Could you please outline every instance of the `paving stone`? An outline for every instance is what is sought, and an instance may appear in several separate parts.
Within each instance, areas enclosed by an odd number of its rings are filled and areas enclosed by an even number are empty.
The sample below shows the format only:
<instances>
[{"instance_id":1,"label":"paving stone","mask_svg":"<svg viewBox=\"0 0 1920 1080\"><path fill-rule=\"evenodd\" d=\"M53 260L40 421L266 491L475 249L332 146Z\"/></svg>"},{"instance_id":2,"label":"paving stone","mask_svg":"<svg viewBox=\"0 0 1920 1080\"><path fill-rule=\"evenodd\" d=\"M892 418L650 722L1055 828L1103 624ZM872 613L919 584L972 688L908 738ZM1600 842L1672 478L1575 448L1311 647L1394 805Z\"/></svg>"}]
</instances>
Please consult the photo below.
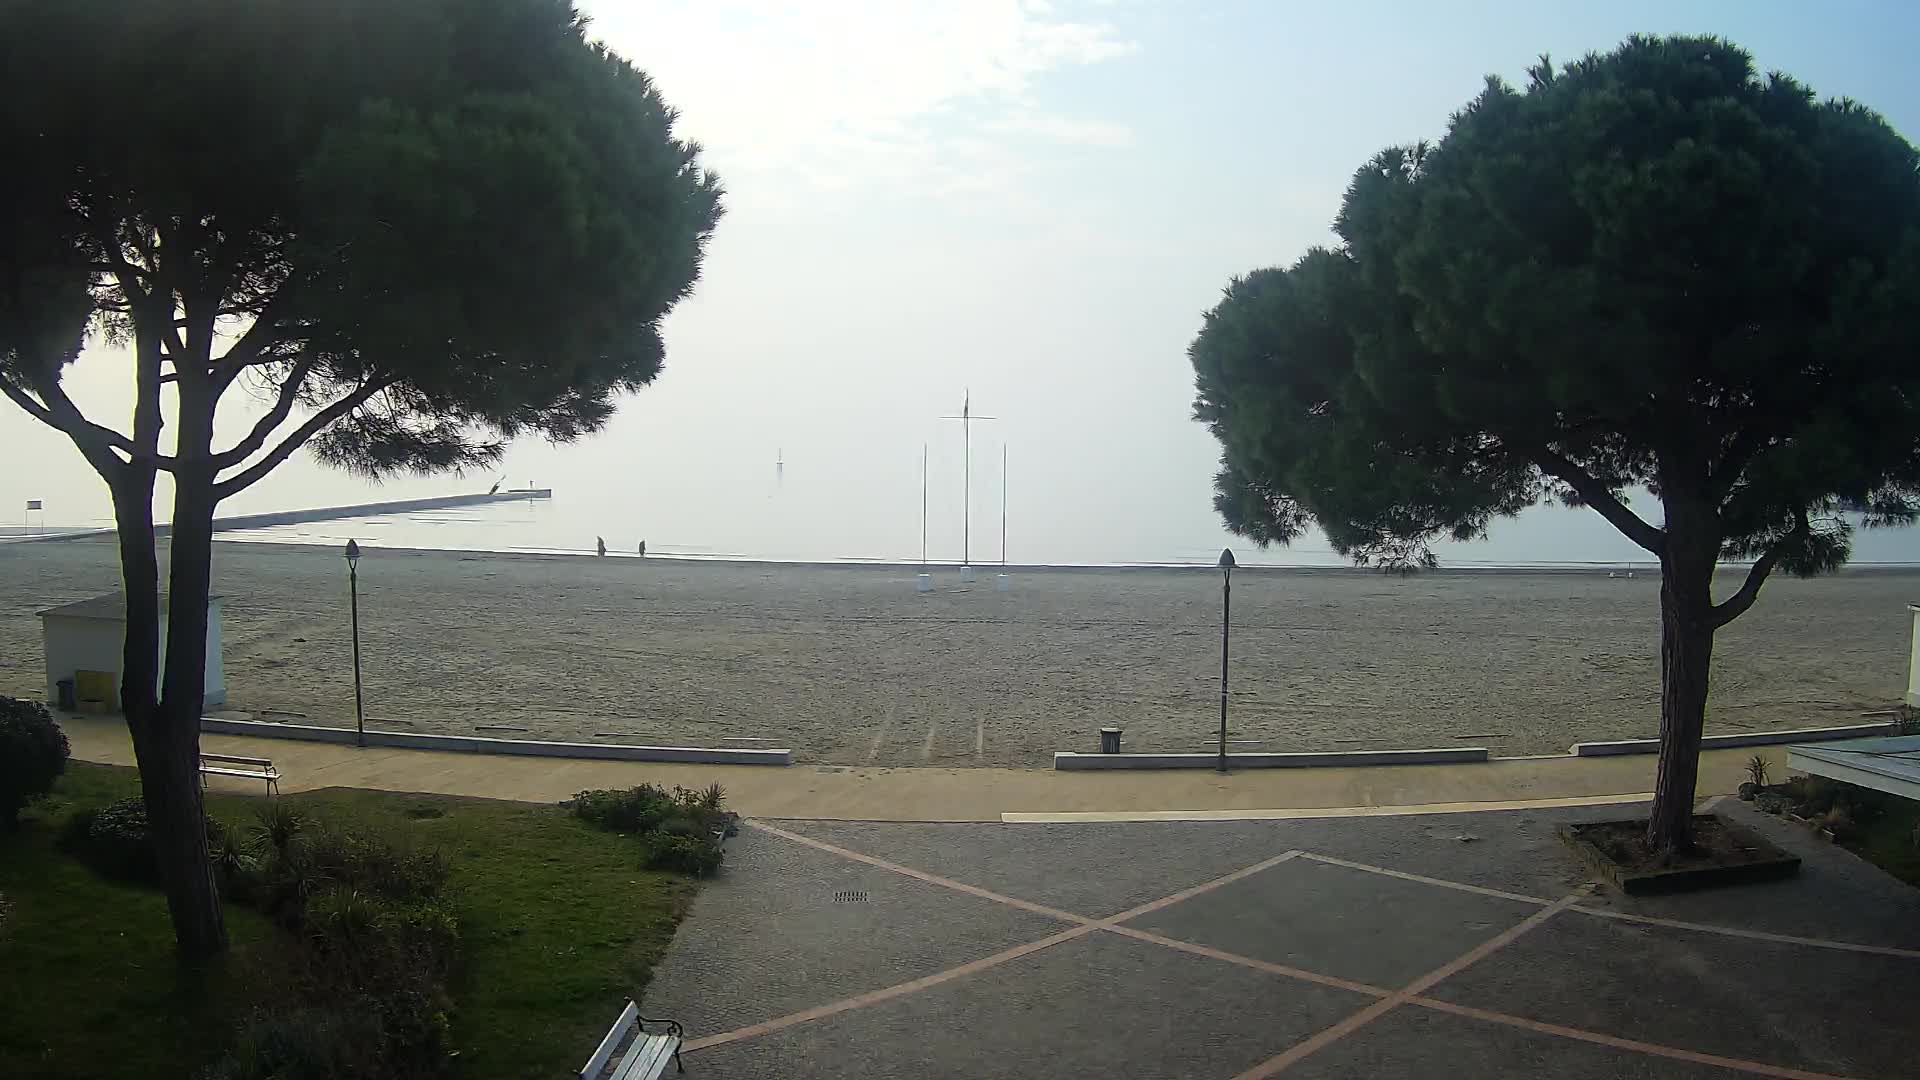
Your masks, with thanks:
<instances>
[{"instance_id":1,"label":"paving stone","mask_svg":"<svg viewBox=\"0 0 1920 1080\"><path fill-rule=\"evenodd\" d=\"M1102 933L1064 943L981 974L957 979L926 991L747 1041L708 1048L686 1056L688 1075L713 1080L741 1078L966 1077L981 1080L1045 1077L1055 1080L1109 1080L1115 1076L1218 1079L1233 1076L1365 1006L1372 998L1257 972Z\"/></svg>"},{"instance_id":2,"label":"paving stone","mask_svg":"<svg viewBox=\"0 0 1920 1080\"><path fill-rule=\"evenodd\" d=\"M1920 977L1920 960L1743 940L1705 933L1644 926L1567 911L1429 992L1429 996L1537 1020L1713 1054L1844 1075L1920 1076L1911 1045L1916 1026L1912 991Z\"/></svg>"},{"instance_id":3,"label":"paving stone","mask_svg":"<svg viewBox=\"0 0 1920 1080\"><path fill-rule=\"evenodd\" d=\"M1808 829L1726 799L1715 812L1757 832L1804 861L1798 876L1778 881L1663 896L1626 897L1608 892L1596 896L1595 905L1651 916L1776 933L1920 950L1920 890L1897 880L1843 848L1815 837Z\"/></svg>"},{"instance_id":4,"label":"paving stone","mask_svg":"<svg viewBox=\"0 0 1920 1080\"><path fill-rule=\"evenodd\" d=\"M793 831L916 868L925 869L1010 895L1095 918L1113 915L1194 885L1231 873L1287 849L1273 846L1264 829L1222 828L1216 823L1103 824L912 824L837 822L787 822Z\"/></svg>"},{"instance_id":5,"label":"paving stone","mask_svg":"<svg viewBox=\"0 0 1920 1080\"><path fill-rule=\"evenodd\" d=\"M1744 1074L1717 1067L1652 1056L1412 1007L1402 1007L1385 1015L1345 1039L1320 1050L1291 1067L1285 1075L1296 1080L1428 1080L1439 1075L1477 1080L1647 1080L1731 1080Z\"/></svg>"},{"instance_id":6,"label":"paving stone","mask_svg":"<svg viewBox=\"0 0 1920 1080\"><path fill-rule=\"evenodd\" d=\"M1106 934L1093 934L896 999L764 1036L698 1052L688 1075L747 1076L1232 1076L1366 1005L1370 999ZM1653 927L1567 911L1433 989L1433 995L1484 1009L1717 1055L1846 1075L1920 1076L1908 1053L1919 961ZM1344 820L1059 825L791 823L793 831L1008 895L1094 917L1109 916L1295 848L1492 889L1558 899L1587 876L1553 833L1558 822L1633 816L1634 806ZM647 1012L682 1018L697 1038L923 977L1055 933L1069 925L749 830L730 847L727 871L702 891L647 993ZM1384 986L1404 985L1539 911L1539 906L1299 858L1135 920L1136 927L1254 957ZM1384 1078L1403 1076L1709 1077L1717 1070L1406 1006L1303 1061L1288 1075ZM1648 900L1596 897L1590 903L1708 924L1911 947L1920 928L1920 896L1839 850L1788 833L1778 839L1808 860L1799 880ZM833 895L851 890L867 899L837 904Z\"/></svg>"},{"instance_id":7,"label":"paving stone","mask_svg":"<svg viewBox=\"0 0 1920 1080\"><path fill-rule=\"evenodd\" d=\"M1540 910L1538 905L1458 891L1299 858L1129 922L1131 926L1255 958L1395 989L1445 964Z\"/></svg>"},{"instance_id":8,"label":"paving stone","mask_svg":"<svg viewBox=\"0 0 1920 1080\"><path fill-rule=\"evenodd\" d=\"M854 862L747 829L728 844L727 867L719 878L703 886L646 992L643 1013L681 1020L692 1038L729 1030L941 971L1056 932L1067 924ZM835 896L858 893L863 899Z\"/></svg>"}]
</instances>

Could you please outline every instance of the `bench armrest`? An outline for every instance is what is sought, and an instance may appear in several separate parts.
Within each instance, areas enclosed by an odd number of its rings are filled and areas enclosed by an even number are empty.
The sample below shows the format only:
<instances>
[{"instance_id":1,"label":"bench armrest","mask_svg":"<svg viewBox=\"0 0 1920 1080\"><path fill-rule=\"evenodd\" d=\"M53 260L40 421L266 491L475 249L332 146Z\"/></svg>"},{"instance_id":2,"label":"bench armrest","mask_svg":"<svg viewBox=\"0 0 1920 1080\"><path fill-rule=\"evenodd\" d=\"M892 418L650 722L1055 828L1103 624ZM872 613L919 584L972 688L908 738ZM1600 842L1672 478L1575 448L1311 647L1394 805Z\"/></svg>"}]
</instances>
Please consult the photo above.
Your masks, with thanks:
<instances>
[{"instance_id":1,"label":"bench armrest","mask_svg":"<svg viewBox=\"0 0 1920 1080\"><path fill-rule=\"evenodd\" d=\"M675 1020L667 1019L651 1019L643 1017L636 1017L642 1033L646 1031L646 1025L650 1024L664 1027L668 1035L684 1039L684 1032L681 1024Z\"/></svg>"}]
</instances>

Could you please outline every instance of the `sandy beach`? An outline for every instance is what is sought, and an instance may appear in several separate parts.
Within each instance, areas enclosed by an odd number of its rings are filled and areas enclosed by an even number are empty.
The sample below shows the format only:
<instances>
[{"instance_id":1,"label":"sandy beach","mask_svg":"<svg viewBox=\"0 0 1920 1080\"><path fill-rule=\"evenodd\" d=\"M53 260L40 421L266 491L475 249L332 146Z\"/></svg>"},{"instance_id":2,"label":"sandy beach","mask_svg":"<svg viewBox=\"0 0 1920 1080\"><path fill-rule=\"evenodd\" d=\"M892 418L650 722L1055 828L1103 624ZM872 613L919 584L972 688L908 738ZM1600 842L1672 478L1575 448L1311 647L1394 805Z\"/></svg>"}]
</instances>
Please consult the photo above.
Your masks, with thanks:
<instances>
[{"instance_id":1,"label":"sandy beach","mask_svg":"<svg viewBox=\"0 0 1920 1080\"><path fill-rule=\"evenodd\" d=\"M471 733L481 724L550 739L792 747L801 760L826 764L1047 766L1055 749L1096 749L1100 726L1122 726L1128 749L1210 749L1218 711L1220 578L1200 570L1016 570L1011 592L996 593L990 569L971 587L940 568L938 592L916 595L913 568L798 566L371 550L359 566L366 714L400 730ZM1657 732L1657 578L1609 579L1602 573L1441 573L1400 580L1356 571L1240 571L1234 578L1232 736L1238 749L1297 750L1485 745L1501 756L1562 752L1574 741L1646 736ZM1840 724L1899 700L1906 680L1910 599L1920 595L1920 572L1862 569L1819 580L1773 579L1755 609L1718 635L1709 732ZM216 544L215 582L223 598L229 707L325 724L353 722L345 566L336 551L276 544ZM0 545L0 694L44 695L38 610L119 588L112 544L91 540Z\"/></svg>"}]
</instances>

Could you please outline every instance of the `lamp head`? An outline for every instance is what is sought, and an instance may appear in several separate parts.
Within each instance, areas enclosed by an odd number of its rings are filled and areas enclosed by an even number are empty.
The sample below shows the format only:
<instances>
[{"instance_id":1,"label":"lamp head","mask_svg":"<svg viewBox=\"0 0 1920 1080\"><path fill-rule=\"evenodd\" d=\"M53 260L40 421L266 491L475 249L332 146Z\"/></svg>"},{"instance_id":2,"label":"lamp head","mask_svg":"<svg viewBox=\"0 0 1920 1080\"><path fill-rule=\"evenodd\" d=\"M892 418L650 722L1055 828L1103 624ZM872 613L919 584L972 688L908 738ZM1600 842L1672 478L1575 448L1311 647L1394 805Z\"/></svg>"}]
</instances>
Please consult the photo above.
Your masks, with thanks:
<instances>
[{"instance_id":1,"label":"lamp head","mask_svg":"<svg viewBox=\"0 0 1920 1080\"><path fill-rule=\"evenodd\" d=\"M1235 557L1230 549L1223 548L1218 561L1218 566L1224 570L1230 570L1236 566Z\"/></svg>"},{"instance_id":2,"label":"lamp head","mask_svg":"<svg viewBox=\"0 0 1920 1080\"><path fill-rule=\"evenodd\" d=\"M346 545L344 556L349 563L350 567L356 564L361 553L356 541L351 538Z\"/></svg>"}]
</instances>

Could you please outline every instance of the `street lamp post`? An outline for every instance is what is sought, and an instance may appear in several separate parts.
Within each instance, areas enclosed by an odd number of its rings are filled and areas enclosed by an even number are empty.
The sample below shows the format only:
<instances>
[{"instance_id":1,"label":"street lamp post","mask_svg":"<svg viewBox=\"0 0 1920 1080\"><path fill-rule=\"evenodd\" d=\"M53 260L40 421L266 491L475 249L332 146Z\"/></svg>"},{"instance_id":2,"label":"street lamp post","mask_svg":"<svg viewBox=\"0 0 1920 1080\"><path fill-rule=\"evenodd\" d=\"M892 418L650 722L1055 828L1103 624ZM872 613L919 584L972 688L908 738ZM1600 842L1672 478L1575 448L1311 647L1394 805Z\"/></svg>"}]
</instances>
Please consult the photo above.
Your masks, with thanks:
<instances>
[{"instance_id":1,"label":"street lamp post","mask_svg":"<svg viewBox=\"0 0 1920 1080\"><path fill-rule=\"evenodd\" d=\"M1218 772L1227 773L1228 669L1230 621L1231 572L1235 565L1235 559L1230 549L1223 549L1218 564L1223 572L1223 609L1221 665L1220 716L1218 752Z\"/></svg>"},{"instance_id":2,"label":"street lamp post","mask_svg":"<svg viewBox=\"0 0 1920 1080\"><path fill-rule=\"evenodd\" d=\"M357 610L357 562L361 554L356 541L350 539L346 545L345 556L349 569L350 581L350 611L354 676L356 728L356 745L364 747L364 724L358 619Z\"/></svg>"}]
</instances>

